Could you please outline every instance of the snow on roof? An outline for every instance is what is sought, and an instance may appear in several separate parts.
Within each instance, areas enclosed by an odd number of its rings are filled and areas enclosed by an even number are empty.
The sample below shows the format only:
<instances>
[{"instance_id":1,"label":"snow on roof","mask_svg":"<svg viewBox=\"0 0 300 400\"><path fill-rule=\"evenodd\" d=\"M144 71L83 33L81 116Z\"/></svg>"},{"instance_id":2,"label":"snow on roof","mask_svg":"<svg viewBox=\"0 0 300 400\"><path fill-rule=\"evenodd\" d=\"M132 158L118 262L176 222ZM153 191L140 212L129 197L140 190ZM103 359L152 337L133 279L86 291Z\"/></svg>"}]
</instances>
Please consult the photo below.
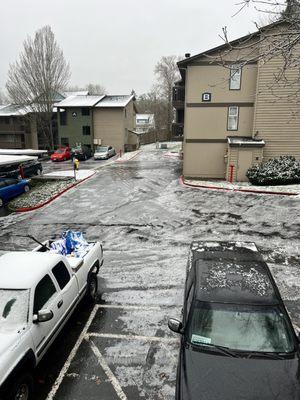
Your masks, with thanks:
<instances>
[{"instance_id":1,"label":"snow on roof","mask_svg":"<svg viewBox=\"0 0 300 400\"><path fill-rule=\"evenodd\" d=\"M0 155L0 165L21 164L20 163L28 161L32 161L37 159L37 157L29 156L23 155L25 156L17 155Z\"/></svg>"},{"instance_id":2,"label":"snow on roof","mask_svg":"<svg viewBox=\"0 0 300 400\"><path fill-rule=\"evenodd\" d=\"M154 114L136 114L136 118L137 120L140 119L149 119L154 118Z\"/></svg>"},{"instance_id":3,"label":"snow on roof","mask_svg":"<svg viewBox=\"0 0 300 400\"><path fill-rule=\"evenodd\" d=\"M70 96L58 103L55 103L54 107L92 107L96 105L99 101L105 97L105 95L100 96L94 95L72 95L74 96Z\"/></svg>"},{"instance_id":4,"label":"snow on roof","mask_svg":"<svg viewBox=\"0 0 300 400\"><path fill-rule=\"evenodd\" d=\"M83 90L81 91L67 91L63 92L63 94L65 97L66 98L72 96L77 96L81 95L85 96L89 95L89 94L88 90Z\"/></svg>"},{"instance_id":5,"label":"snow on roof","mask_svg":"<svg viewBox=\"0 0 300 400\"><path fill-rule=\"evenodd\" d=\"M133 99L134 99L134 95L106 95L98 104L97 103L94 107L99 108L120 107L118 108L126 107L129 102Z\"/></svg>"},{"instance_id":6,"label":"snow on roof","mask_svg":"<svg viewBox=\"0 0 300 400\"><path fill-rule=\"evenodd\" d=\"M28 114L29 111L25 108L20 107L15 105L7 105L3 107L1 105L0 110L0 116L22 116Z\"/></svg>"},{"instance_id":7,"label":"snow on roof","mask_svg":"<svg viewBox=\"0 0 300 400\"><path fill-rule=\"evenodd\" d=\"M29 289L41 280L52 266L62 260L62 256L53 253L45 252L9 252L0 257L0 289Z\"/></svg>"},{"instance_id":8,"label":"snow on roof","mask_svg":"<svg viewBox=\"0 0 300 400\"><path fill-rule=\"evenodd\" d=\"M47 150L26 149L0 149L0 155L24 155L31 156L45 154L47 153Z\"/></svg>"},{"instance_id":9,"label":"snow on roof","mask_svg":"<svg viewBox=\"0 0 300 400\"><path fill-rule=\"evenodd\" d=\"M264 140L257 140L251 137L242 137L232 136L228 136L227 139L229 145L232 146L254 146L263 147L265 144Z\"/></svg>"}]
</instances>

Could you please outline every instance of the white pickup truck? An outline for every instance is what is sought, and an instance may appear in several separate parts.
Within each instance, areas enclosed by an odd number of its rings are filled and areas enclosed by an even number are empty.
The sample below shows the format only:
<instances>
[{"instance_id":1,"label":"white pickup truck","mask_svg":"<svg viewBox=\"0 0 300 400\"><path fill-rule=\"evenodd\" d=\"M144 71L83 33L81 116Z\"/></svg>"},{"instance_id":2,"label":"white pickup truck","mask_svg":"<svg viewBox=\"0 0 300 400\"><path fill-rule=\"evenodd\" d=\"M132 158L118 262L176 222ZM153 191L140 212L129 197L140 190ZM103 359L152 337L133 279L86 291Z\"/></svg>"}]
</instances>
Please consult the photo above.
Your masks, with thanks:
<instances>
[{"instance_id":1,"label":"white pickup truck","mask_svg":"<svg viewBox=\"0 0 300 400\"><path fill-rule=\"evenodd\" d=\"M103 252L101 243L89 243L88 251L79 258L51 253L46 249L52 242L45 242L40 246L36 248L31 252L10 252L0 257L0 399L11 400L27 400L32 396L33 384L32 372L56 337L80 301L85 295L93 299L97 293L97 275L103 262Z\"/></svg>"}]
</instances>

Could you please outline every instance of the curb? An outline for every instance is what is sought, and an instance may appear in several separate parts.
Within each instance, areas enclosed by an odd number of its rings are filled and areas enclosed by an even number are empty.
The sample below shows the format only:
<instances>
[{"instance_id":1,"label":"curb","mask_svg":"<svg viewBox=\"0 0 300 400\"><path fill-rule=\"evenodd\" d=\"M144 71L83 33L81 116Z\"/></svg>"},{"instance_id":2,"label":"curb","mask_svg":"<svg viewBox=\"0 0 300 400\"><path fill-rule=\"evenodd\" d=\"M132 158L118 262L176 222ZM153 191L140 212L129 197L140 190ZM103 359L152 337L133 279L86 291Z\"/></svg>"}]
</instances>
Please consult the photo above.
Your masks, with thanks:
<instances>
[{"instance_id":1,"label":"curb","mask_svg":"<svg viewBox=\"0 0 300 400\"><path fill-rule=\"evenodd\" d=\"M142 151L143 150L139 150L139 151L130 158L129 158L125 160L118 159L115 161L113 162L118 163L123 163L129 161L130 161L139 155Z\"/></svg>"},{"instance_id":2,"label":"curb","mask_svg":"<svg viewBox=\"0 0 300 400\"><path fill-rule=\"evenodd\" d=\"M184 177L181 175L179 179L181 185L187 187L198 189L204 189L219 190L233 192L238 192L254 194L274 195L289 196L295 196L300 195L297 193L285 192L267 191L263 191L248 189L243 189L219 187L215 186L197 185L192 184L184 182Z\"/></svg>"},{"instance_id":3,"label":"curb","mask_svg":"<svg viewBox=\"0 0 300 400\"><path fill-rule=\"evenodd\" d=\"M63 194L69 190L75 187L89 179L96 174L96 170L93 174L85 178L80 181L76 182L72 185L58 193L49 199L44 202L34 206L30 207L23 207L13 210L13 212L15 212L19 213L32 211L43 207L50 203Z\"/></svg>"}]
</instances>

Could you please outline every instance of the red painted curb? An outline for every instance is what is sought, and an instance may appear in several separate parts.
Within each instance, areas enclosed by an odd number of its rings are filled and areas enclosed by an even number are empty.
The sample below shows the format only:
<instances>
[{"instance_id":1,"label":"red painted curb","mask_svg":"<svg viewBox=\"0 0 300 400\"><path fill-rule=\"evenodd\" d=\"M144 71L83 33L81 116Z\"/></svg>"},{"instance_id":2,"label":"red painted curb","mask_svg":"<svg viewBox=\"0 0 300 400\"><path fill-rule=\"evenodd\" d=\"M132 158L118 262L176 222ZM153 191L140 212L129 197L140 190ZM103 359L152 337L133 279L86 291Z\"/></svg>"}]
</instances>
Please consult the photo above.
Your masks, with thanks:
<instances>
[{"instance_id":1,"label":"red painted curb","mask_svg":"<svg viewBox=\"0 0 300 400\"><path fill-rule=\"evenodd\" d=\"M122 160L118 159L114 162L117 163L123 163L129 161L130 161L139 155L142 151L140 150L141 151L137 151L139 152L130 158L126 160Z\"/></svg>"},{"instance_id":2,"label":"red painted curb","mask_svg":"<svg viewBox=\"0 0 300 400\"><path fill-rule=\"evenodd\" d=\"M65 189L58 193L54 196L43 203L37 205L32 207L25 207L14 210L14 212L19 212L17 213L32 211L41 208L50 203L57 198L69 190L82 183L90 178L95 175L96 172L93 173L93 174L88 177L85 178L80 181L77 182Z\"/></svg>"},{"instance_id":3,"label":"red painted curb","mask_svg":"<svg viewBox=\"0 0 300 400\"><path fill-rule=\"evenodd\" d=\"M214 186L198 185L190 184L185 182L183 176L180 176L179 180L182 185L187 187L203 189L221 190L225 191L238 192L256 194L274 195L291 196L297 196L298 194L296 193L268 191L261 191L249 189L233 189Z\"/></svg>"}]
</instances>

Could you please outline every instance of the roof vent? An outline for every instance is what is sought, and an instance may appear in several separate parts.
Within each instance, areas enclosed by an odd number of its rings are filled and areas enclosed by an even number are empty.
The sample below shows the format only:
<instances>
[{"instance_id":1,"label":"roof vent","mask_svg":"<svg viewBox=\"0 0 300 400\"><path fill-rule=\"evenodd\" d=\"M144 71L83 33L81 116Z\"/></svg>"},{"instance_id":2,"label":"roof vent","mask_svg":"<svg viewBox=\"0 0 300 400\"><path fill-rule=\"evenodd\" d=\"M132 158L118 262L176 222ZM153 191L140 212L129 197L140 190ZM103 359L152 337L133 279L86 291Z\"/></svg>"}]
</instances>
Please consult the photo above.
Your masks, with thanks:
<instances>
[{"instance_id":1,"label":"roof vent","mask_svg":"<svg viewBox=\"0 0 300 400\"><path fill-rule=\"evenodd\" d=\"M188 58L192 55L190 53L185 53L185 58Z\"/></svg>"}]
</instances>

